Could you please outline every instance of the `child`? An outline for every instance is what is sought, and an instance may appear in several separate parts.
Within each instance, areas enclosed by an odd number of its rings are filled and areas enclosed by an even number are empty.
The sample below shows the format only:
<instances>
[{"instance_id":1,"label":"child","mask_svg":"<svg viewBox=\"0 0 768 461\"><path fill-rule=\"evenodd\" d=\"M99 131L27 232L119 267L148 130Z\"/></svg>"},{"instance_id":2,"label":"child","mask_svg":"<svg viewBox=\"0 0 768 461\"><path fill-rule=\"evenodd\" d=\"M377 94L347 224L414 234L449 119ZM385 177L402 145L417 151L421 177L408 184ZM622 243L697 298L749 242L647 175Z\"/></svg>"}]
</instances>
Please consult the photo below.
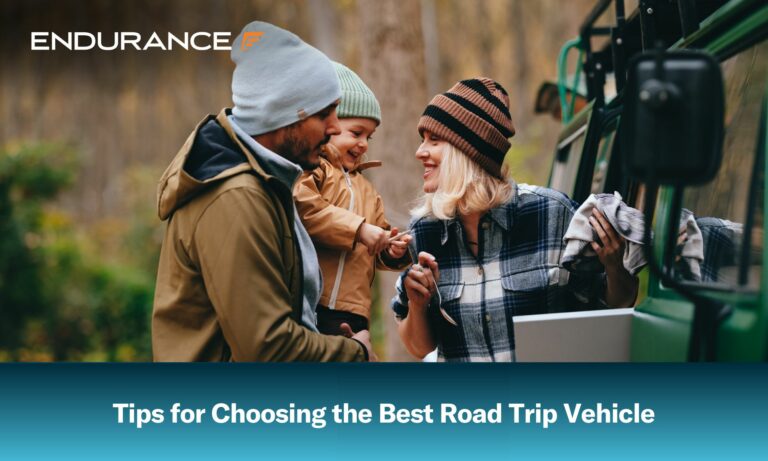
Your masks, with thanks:
<instances>
[{"instance_id":1,"label":"child","mask_svg":"<svg viewBox=\"0 0 768 461\"><path fill-rule=\"evenodd\" d=\"M381 198L372 185L361 173L366 168L380 166L381 162L362 162L372 135L381 121L380 106L373 93L355 73L341 64L334 63L342 87L342 98L337 110L342 133L331 137L319 167L303 175L294 188L294 197L300 217L315 245L323 277L323 290L317 310L319 331L325 334L349 334L348 325L353 332L367 329L370 317L371 291L375 268L396 271L409 266L411 261L407 251L411 236L400 234L387 223Z\"/></svg>"}]
</instances>

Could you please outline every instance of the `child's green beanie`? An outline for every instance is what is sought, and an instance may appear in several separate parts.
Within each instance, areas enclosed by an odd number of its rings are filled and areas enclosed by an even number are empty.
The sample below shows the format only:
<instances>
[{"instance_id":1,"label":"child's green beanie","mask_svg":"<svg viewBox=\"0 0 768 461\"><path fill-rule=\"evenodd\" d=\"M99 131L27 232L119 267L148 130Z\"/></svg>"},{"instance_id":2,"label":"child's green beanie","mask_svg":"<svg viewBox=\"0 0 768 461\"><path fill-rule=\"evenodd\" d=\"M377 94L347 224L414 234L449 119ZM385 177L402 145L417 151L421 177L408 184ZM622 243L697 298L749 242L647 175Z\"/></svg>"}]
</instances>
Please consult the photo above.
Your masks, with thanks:
<instances>
[{"instance_id":1,"label":"child's green beanie","mask_svg":"<svg viewBox=\"0 0 768 461\"><path fill-rule=\"evenodd\" d=\"M374 120L378 123L381 123L381 111L379 103L374 94L355 72L342 64L333 62L339 80L342 92L342 96L340 104L337 108L337 114L338 118L369 118Z\"/></svg>"}]
</instances>

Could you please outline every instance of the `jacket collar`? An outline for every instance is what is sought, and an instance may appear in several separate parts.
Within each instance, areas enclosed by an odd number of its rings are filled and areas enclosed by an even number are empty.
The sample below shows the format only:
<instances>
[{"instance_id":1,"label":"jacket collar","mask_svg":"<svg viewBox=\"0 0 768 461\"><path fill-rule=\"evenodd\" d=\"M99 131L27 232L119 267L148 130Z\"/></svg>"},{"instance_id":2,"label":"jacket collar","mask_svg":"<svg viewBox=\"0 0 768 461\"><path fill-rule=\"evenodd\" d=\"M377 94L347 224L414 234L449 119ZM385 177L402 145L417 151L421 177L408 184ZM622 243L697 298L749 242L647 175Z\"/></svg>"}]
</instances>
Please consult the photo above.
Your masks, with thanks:
<instances>
[{"instance_id":1,"label":"jacket collar","mask_svg":"<svg viewBox=\"0 0 768 461\"><path fill-rule=\"evenodd\" d=\"M217 122L222 126L230 137L237 145L244 154L250 167L257 175L267 179L274 179L273 175L269 174L264 170L259 162L255 159L252 150L245 146L245 145L235 131L230 121L231 109L224 108L220 111L216 118Z\"/></svg>"},{"instance_id":2,"label":"jacket collar","mask_svg":"<svg viewBox=\"0 0 768 461\"><path fill-rule=\"evenodd\" d=\"M360 173L366 169L378 167L382 166L383 162L379 160L373 160L371 161L363 162L359 164L348 173Z\"/></svg>"},{"instance_id":3,"label":"jacket collar","mask_svg":"<svg viewBox=\"0 0 768 461\"><path fill-rule=\"evenodd\" d=\"M257 162L267 174L275 178L289 189L292 189L295 182L302 172L301 167L268 149L260 144L245 132L242 128L237 125L231 114L227 118L232 129L236 135L236 139L240 146L245 151L249 151L258 158L262 162Z\"/></svg>"}]
</instances>

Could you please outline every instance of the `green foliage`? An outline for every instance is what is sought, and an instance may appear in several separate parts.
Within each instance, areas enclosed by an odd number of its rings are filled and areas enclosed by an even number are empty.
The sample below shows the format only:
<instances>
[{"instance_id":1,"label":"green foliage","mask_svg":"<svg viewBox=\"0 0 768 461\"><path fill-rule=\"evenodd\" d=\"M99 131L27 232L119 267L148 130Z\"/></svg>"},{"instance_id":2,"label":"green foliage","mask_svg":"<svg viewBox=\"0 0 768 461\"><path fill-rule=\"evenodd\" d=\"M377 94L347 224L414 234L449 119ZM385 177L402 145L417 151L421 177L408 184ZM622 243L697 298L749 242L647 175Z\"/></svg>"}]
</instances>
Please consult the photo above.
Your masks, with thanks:
<instances>
[{"instance_id":1,"label":"green foliage","mask_svg":"<svg viewBox=\"0 0 768 461\"><path fill-rule=\"evenodd\" d=\"M53 144L37 144L0 150L0 259L0 359L41 361L54 360L150 360L149 316L151 311L157 250L151 235L155 230L149 220L131 219L127 225L120 222L111 226L100 223L89 227L75 222L69 214L53 207L52 203L59 193L73 183L77 169L77 157L71 148ZM107 240L114 242L112 249L106 244Z\"/></svg>"},{"instance_id":2,"label":"green foliage","mask_svg":"<svg viewBox=\"0 0 768 461\"><path fill-rule=\"evenodd\" d=\"M380 285L381 281L377 274L372 287L371 311L369 325L372 343L375 353L380 360L387 360L385 341L384 315L391 311L387 302L388 300L382 299L382 295Z\"/></svg>"}]
</instances>

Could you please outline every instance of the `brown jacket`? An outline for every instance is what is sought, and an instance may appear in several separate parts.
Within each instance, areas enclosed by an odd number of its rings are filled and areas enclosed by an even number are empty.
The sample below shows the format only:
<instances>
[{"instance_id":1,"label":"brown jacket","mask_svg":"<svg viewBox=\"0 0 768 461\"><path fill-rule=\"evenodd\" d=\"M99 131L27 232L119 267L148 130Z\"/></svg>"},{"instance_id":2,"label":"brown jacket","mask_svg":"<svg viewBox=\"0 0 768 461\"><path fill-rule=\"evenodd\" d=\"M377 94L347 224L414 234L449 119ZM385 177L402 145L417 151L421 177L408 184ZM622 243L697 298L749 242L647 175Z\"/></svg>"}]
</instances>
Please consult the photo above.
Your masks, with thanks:
<instances>
[{"instance_id":1,"label":"brown jacket","mask_svg":"<svg viewBox=\"0 0 768 461\"><path fill-rule=\"evenodd\" d=\"M379 166L381 162L370 162L362 164L348 173L325 158L321 158L321 165L311 172L304 173L294 188L294 199L303 223L315 244L324 281L320 304L330 308L353 313L370 319L371 291L375 270L401 270L409 265L411 260L408 254L399 260L392 260L383 253L374 257L369 255L366 246L355 243L359 228L365 222L390 230L390 226L385 217L383 202L373 186L361 173L363 169L373 166Z\"/></svg>"},{"instance_id":2,"label":"brown jacket","mask_svg":"<svg viewBox=\"0 0 768 461\"><path fill-rule=\"evenodd\" d=\"M300 325L302 309L302 264L294 241L291 191L265 170L249 149L239 141L223 110L219 115L206 117L189 137L163 175L158 188L158 210L160 218L168 221L159 264L152 322L153 353L155 361L363 361L366 353L360 344L347 338L326 336L311 331Z\"/></svg>"}]
</instances>

